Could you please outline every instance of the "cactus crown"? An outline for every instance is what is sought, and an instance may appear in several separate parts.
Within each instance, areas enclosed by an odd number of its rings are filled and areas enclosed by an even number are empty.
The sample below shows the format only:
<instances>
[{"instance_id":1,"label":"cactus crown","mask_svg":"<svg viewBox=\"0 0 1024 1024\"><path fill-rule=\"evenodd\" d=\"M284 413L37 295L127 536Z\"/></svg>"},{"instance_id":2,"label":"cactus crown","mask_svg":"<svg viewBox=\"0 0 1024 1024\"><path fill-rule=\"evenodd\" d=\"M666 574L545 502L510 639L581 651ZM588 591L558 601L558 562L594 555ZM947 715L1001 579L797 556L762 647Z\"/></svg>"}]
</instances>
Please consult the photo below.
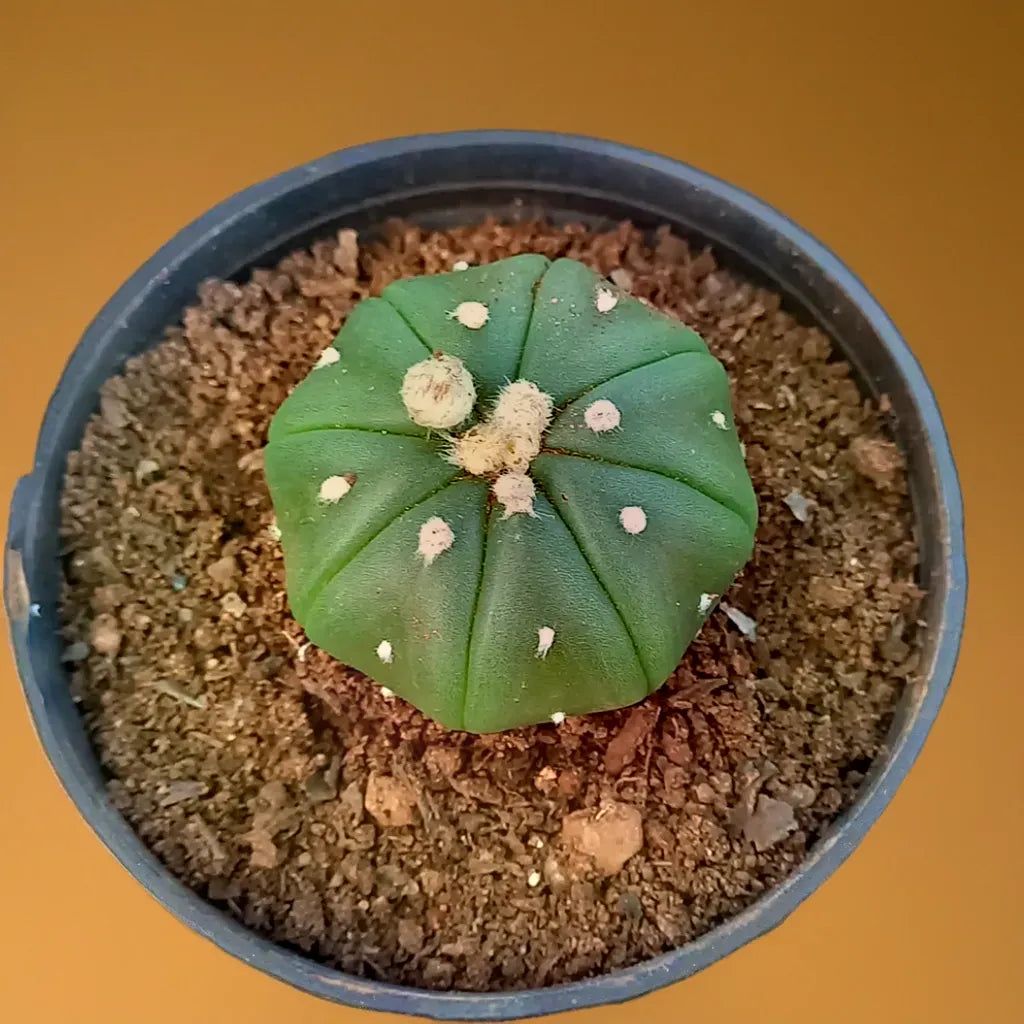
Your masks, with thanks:
<instances>
[{"instance_id":1,"label":"cactus crown","mask_svg":"<svg viewBox=\"0 0 1024 1024\"><path fill-rule=\"evenodd\" d=\"M726 372L694 331L622 293L578 262L530 254L454 273L399 281L356 307L333 345L277 411L264 462L281 534L291 608L313 643L372 677L448 727L482 733L634 704L664 682L720 595L751 554L757 507L734 427Z\"/></svg>"}]
</instances>

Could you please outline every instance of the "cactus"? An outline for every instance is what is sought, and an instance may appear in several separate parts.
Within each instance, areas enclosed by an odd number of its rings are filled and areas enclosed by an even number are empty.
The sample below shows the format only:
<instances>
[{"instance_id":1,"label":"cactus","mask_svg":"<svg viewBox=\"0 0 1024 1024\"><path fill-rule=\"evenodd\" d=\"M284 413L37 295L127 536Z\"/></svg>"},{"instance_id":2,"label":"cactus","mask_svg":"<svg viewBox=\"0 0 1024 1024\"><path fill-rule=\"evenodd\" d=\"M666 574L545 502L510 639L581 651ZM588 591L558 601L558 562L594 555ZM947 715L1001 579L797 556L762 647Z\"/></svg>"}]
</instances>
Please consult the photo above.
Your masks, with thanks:
<instances>
[{"instance_id":1,"label":"cactus","mask_svg":"<svg viewBox=\"0 0 1024 1024\"><path fill-rule=\"evenodd\" d=\"M733 423L727 374L695 332L620 291L576 261L527 254L458 272L399 281L357 306L335 341L279 409L271 425L265 465L283 548L290 605L311 641L452 729L489 732L634 704L664 683L722 593L751 554L758 509Z\"/></svg>"}]
</instances>

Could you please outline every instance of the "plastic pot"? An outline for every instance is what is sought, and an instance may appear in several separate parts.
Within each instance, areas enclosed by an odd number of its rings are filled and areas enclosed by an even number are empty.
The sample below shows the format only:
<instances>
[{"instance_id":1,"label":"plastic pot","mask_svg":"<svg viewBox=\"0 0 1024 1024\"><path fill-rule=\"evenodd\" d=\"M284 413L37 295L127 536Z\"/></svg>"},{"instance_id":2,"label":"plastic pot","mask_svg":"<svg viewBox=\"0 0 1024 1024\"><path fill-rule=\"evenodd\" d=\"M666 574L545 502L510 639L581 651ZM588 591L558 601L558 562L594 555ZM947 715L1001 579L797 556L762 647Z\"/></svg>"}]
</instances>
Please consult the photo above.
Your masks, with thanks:
<instances>
[{"instance_id":1,"label":"plastic pot","mask_svg":"<svg viewBox=\"0 0 1024 1024\"><path fill-rule=\"evenodd\" d=\"M101 311L77 345L46 411L31 474L20 480L13 499L6 546L4 591L16 659L36 730L62 784L103 843L149 892L184 923L250 965L316 996L354 1006L457 1020L505 1020L622 1001L686 978L779 924L847 858L888 803L922 747L953 675L965 615L966 579L961 496L949 444L933 394L908 346L867 290L830 252L783 216L744 192L680 163L608 142L571 136L523 132L468 132L385 141L345 150L271 178L221 203L179 233L131 277ZM67 454L78 445L104 380L118 372L127 358L157 343L207 277L235 278L343 225L368 233L388 217L405 216L429 227L471 222L489 213L507 217L579 218L601 227L627 217L646 228L666 222L691 239L712 244L721 261L782 293L797 316L820 325L854 366L865 392L890 396L898 442L908 457L910 489L921 551L921 581L926 588L922 681L907 688L888 739L853 807L832 826L797 871L741 914L686 946L636 966L590 980L539 990L484 994L431 992L358 979L330 969L256 935L183 886L143 845L106 798L103 775L70 695L59 635L59 500Z\"/></svg>"}]
</instances>

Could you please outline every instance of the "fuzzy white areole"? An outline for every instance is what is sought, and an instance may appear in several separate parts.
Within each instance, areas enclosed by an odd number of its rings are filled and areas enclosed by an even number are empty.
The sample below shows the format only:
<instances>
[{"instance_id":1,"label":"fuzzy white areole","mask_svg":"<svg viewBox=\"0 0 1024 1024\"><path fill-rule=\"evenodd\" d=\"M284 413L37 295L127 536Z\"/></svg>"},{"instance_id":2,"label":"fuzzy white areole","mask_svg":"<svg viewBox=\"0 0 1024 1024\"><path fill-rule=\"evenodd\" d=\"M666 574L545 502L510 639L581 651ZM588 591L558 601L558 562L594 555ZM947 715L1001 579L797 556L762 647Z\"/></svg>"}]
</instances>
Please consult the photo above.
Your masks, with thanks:
<instances>
[{"instance_id":1,"label":"fuzzy white areole","mask_svg":"<svg viewBox=\"0 0 1024 1024\"><path fill-rule=\"evenodd\" d=\"M401 389L401 396L410 419L419 426L436 429L451 429L467 419L476 401L476 389L472 376L458 358L437 351L432 357L410 366L405 373Z\"/></svg>"},{"instance_id":2,"label":"fuzzy white areole","mask_svg":"<svg viewBox=\"0 0 1024 1024\"><path fill-rule=\"evenodd\" d=\"M507 471L499 475L492 486L492 492L495 498L503 507L502 519L507 519L516 514L524 514L532 518L536 515L533 504L535 493L535 486L532 480L527 474L515 471Z\"/></svg>"},{"instance_id":3,"label":"fuzzy white areole","mask_svg":"<svg viewBox=\"0 0 1024 1024\"><path fill-rule=\"evenodd\" d=\"M339 502L351 491L355 481L353 474L345 474L328 477L321 483L318 494L319 498L322 502L331 504Z\"/></svg>"},{"instance_id":4,"label":"fuzzy white areole","mask_svg":"<svg viewBox=\"0 0 1024 1024\"><path fill-rule=\"evenodd\" d=\"M554 629L548 626L538 627L538 644L536 652L536 657L544 659L551 649L555 640L555 633Z\"/></svg>"},{"instance_id":5,"label":"fuzzy white areole","mask_svg":"<svg viewBox=\"0 0 1024 1024\"><path fill-rule=\"evenodd\" d=\"M337 363L340 361L340 353L334 346L323 349L314 365L314 369L320 369L328 367Z\"/></svg>"},{"instance_id":6,"label":"fuzzy white areole","mask_svg":"<svg viewBox=\"0 0 1024 1024\"><path fill-rule=\"evenodd\" d=\"M450 525L442 517L434 516L423 523L420 528L418 536L418 553L426 565L430 566L439 556L450 549L454 542L454 534Z\"/></svg>"},{"instance_id":7,"label":"fuzzy white areole","mask_svg":"<svg viewBox=\"0 0 1024 1024\"><path fill-rule=\"evenodd\" d=\"M617 406L608 399L599 399L588 406L584 413L584 421L587 427L595 433L604 433L618 428L621 423L621 413Z\"/></svg>"},{"instance_id":8,"label":"fuzzy white areole","mask_svg":"<svg viewBox=\"0 0 1024 1024\"><path fill-rule=\"evenodd\" d=\"M462 326L472 330L479 330L489 321L489 309L484 303L476 301L464 301L457 306L451 316Z\"/></svg>"},{"instance_id":9,"label":"fuzzy white areole","mask_svg":"<svg viewBox=\"0 0 1024 1024\"><path fill-rule=\"evenodd\" d=\"M611 312L617 305L619 300L618 297L611 289L602 287L598 289L595 299L595 306L599 314L605 314Z\"/></svg>"},{"instance_id":10,"label":"fuzzy white areole","mask_svg":"<svg viewBox=\"0 0 1024 1024\"><path fill-rule=\"evenodd\" d=\"M639 506L626 506L621 509L619 515L620 524L625 532L632 535L637 535L643 532L647 526L647 516L643 508Z\"/></svg>"}]
</instances>

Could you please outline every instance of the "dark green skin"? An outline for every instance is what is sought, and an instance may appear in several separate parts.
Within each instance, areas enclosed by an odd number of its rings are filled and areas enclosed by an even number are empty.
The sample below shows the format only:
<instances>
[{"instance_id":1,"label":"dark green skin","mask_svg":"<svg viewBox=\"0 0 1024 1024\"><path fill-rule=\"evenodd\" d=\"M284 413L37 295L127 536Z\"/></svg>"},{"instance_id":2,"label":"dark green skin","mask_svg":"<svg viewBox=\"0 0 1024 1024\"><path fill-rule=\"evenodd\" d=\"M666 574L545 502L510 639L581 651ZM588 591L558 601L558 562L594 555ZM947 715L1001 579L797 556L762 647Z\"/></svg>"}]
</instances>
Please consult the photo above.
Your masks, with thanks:
<instances>
[{"instance_id":1,"label":"dark green skin","mask_svg":"<svg viewBox=\"0 0 1024 1024\"><path fill-rule=\"evenodd\" d=\"M734 428L727 374L695 331L625 295L603 315L594 306L598 287L613 287L580 263L527 254L465 271L399 281L355 309L335 341L341 360L311 372L279 409L272 423L264 463L283 543L290 606L312 643L388 687L449 729L490 732L630 705L662 685L705 620L700 597L722 594L751 555L757 518L756 500ZM536 485L535 516L503 516L489 494L491 480L468 477L444 458L444 438L412 423L399 394L405 371L437 350L462 358L477 384L477 416L491 408L497 390L509 380L528 379L552 396L557 407L541 453L529 468ZM454 530L454 545L428 566L418 553L419 528L436 515ZM583 424L584 409L605 397L621 411L621 428L597 435ZM483 301L491 314L483 329L468 330L447 314L464 301ZM334 505L318 500L322 480L355 473L353 489ZM620 508L637 505L647 512L647 529L631 536L619 525ZM555 641L544 658L536 656L539 627L554 629ZM375 651L384 638L393 646L393 662L384 664ZM725 413L725 430L711 419L715 410Z\"/></svg>"}]
</instances>

